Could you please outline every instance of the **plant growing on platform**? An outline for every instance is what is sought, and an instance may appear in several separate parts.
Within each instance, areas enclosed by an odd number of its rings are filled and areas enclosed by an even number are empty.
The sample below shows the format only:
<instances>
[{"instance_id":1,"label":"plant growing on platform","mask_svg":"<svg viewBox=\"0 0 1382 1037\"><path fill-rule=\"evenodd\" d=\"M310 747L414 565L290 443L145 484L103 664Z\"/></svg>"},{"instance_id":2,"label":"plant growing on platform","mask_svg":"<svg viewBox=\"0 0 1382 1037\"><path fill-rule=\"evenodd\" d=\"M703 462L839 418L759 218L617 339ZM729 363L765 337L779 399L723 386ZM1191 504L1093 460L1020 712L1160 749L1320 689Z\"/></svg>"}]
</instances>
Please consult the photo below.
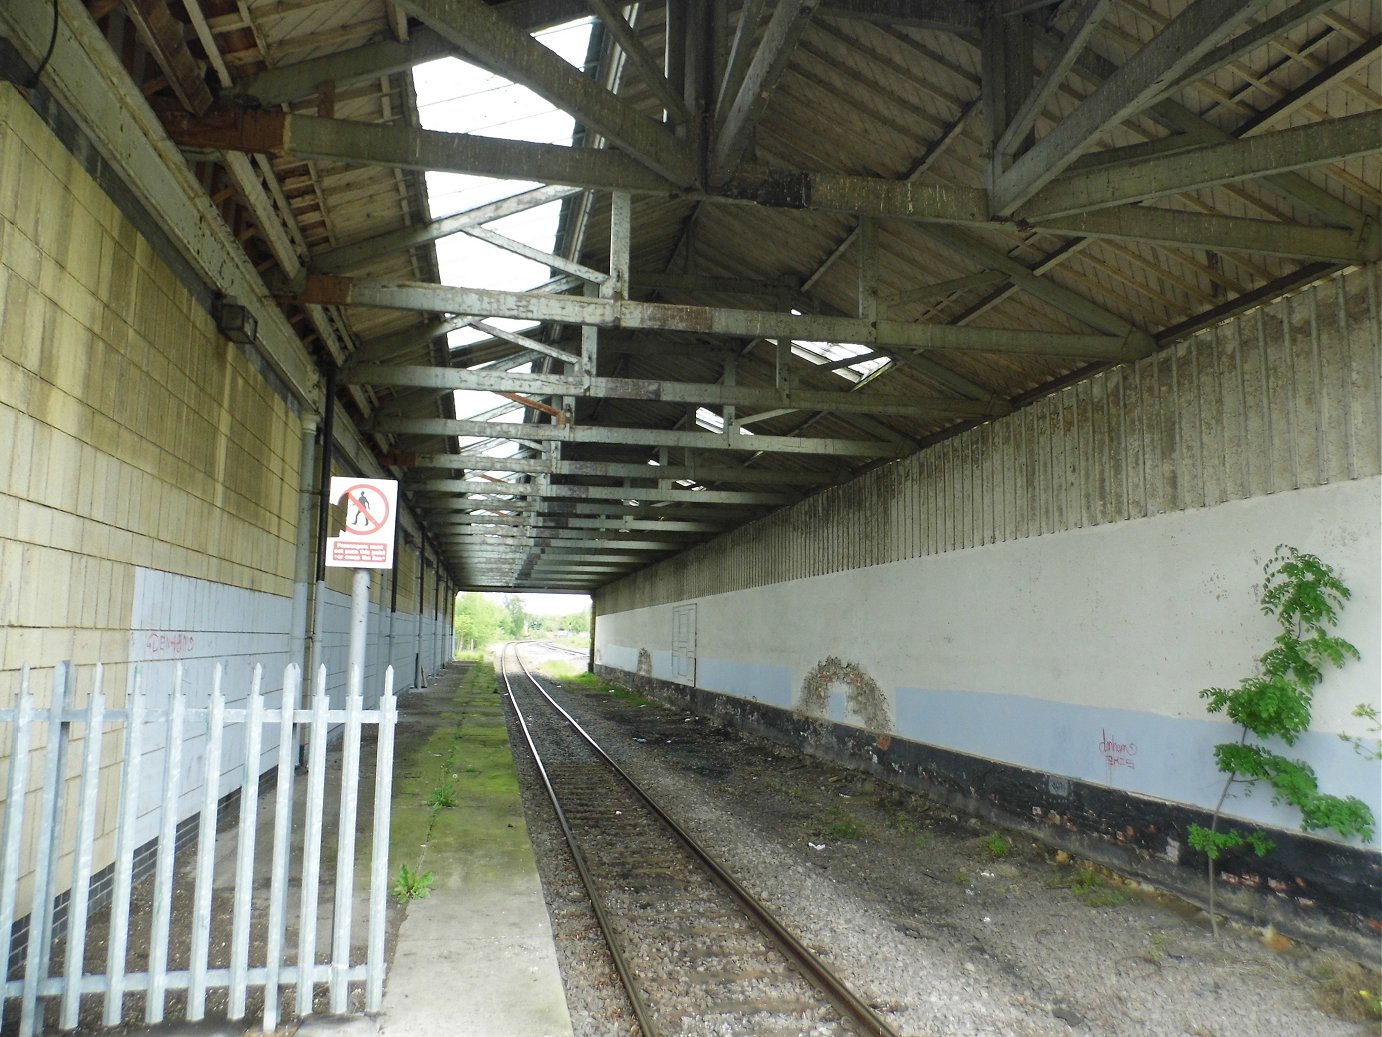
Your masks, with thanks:
<instances>
[{"instance_id":1,"label":"plant growing on platform","mask_svg":"<svg viewBox=\"0 0 1382 1037\"><path fill-rule=\"evenodd\" d=\"M1223 806L1233 786L1242 786L1248 794L1259 781L1272 786L1272 803L1292 805L1300 811L1303 831L1332 829L1344 838L1371 838L1375 819L1367 806L1355 797L1341 798L1320 792L1314 772L1304 761L1292 760L1273 751L1265 743L1273 739L1291 747L1310 726L1314 690L1323 679L1326 665L1338 667L1360 655L1353 644L1330 633L1350 592L1332 568L1317 557L1282 544L1264 566L1265 580L1260 599L1261 612L1276 619L1281 630L1258 660L1258 673L1242 679L1236 688L1211 687L1200 691L1210 713L1224 713L1242 729L1238 740L1215 746L1216 767L1227 776L1209 827L1190 825L1187 838L1192 846L1207 855L1210 922L1217 937L1214 878L1216 862L1225 851L1247 845L1260 857L1271 851L1273 844L1260 830L1219 829Z\"/></svg>"},{"instance_id":2,"label":"plant growing on platform","mask_svg":"<svg viewBox=\"0 0 1382 1037\"><path fill-rule=\"evenodd\" d=\"M393 895L401 902L405 904L412 900L425 898L429 896L434 877L433 871L420 872L410 869L407 865L403 864L392 890Z\"/></svg>"},{"instance_id":3,"label":"plant growing on platform","mask_svg":"<svg viewBox=\"0 0 1382 1037\"><path fill-rule=\"evenodd\" d=\"M450 782L443 782L433 789L426 800L427 804L434 812L443 809L455 807L458 803L454 785Z\"/></svg>"}]
</instances>

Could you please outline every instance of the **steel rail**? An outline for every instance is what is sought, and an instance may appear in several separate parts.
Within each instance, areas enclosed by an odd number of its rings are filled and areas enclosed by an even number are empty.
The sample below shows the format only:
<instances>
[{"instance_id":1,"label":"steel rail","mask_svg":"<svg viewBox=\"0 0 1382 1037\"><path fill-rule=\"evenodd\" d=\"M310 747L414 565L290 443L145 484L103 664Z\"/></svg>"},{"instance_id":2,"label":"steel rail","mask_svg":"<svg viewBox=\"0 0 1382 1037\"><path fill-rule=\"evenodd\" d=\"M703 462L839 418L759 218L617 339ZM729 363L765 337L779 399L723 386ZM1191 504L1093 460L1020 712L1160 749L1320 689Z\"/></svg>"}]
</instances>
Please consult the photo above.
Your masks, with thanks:
<instances>
[{"instance_id":1,"label":"steel rail","mask_svg":"<svg viewBox=\"0 0 1382 1037\"><path fill-rule=\"evenodd\" d=\"M507 668L504 664L504 653L512 649L514 658L529 680L542 691L519 659L517 642L510 642L500 653L500 676L535 766L545 787L583 885L586 891L613 962L644 1037L660 1037L650 1013L635 983L584 857L522 712L512 690Z\"/></svg>"},{"instance_id":2,"label":"steel rail","mask_svg":"<svg viewBox=\"0 0 1382 1037\"><path fill-rule=\"evenodd\" d=\"M514 658L526 678L547 701L666 826L720 885L735 899L768 937L808 981L815 985L846 1019L874 1037L898 1037L897 1033L777 920L770 910L742 886L624 771L570 713L557 703L523 663L516 642L511 644ZM532 741L503 667L501 653L501 671L509 696L555 807L574 854L580 859L574 838ZM621 968L621 977L628 986L627 973ZM645 1028L645 1033L652 1037L655 1031ZM583 870L583 880L591 888ZM630 997L636 999L630 986Z\"/></svg>"}]
</instances>

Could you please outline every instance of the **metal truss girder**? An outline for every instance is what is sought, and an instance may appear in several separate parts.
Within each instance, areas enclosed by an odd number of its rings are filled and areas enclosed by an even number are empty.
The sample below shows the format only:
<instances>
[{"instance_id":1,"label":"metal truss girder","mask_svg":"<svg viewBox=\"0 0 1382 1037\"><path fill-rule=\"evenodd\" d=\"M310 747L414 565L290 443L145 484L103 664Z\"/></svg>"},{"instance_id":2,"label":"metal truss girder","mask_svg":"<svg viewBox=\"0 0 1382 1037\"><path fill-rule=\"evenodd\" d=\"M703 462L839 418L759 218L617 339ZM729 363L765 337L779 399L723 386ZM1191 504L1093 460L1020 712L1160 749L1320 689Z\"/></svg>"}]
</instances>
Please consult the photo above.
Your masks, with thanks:
<instances>
[{"instance_id":1,"label":"metal truss girder","mask_svg":"<svg viewBox=\"0 0 1382 1037\"><path fill-rule=\"evenodd\" d=\"M385 458L385 463L404 467L449 469L486 472L501 471L517 473L635 479L659 481L688 479L703 482L735 482L748 484L798 486L824 485L839 481L839 476L821 472L765 470L746 467L691 464L658 465L601 461L536 458L506 458L480 459L451 454L395 455ZM476 465L476 460L493 461Z\"/></svg>"},{"instance_id":2,"label":"metal truss girder","mask_svg":"<svg viewBox=\"0 0 1382 1037\"><path fill-rule=\"evenodd\" d=\"M334 83L338 89L390 75L434 59L454 54L456 49L452 43L429 29L421 28L414 31L407 42L386 40L266 70L234 86L228 93L231 97L252 98L268 108L314 94L323 83Z\"/></svg>"},{"instance_id":3,"label":"metal truss girder","mask_svg":"<svg viewBox=\"0 0 1382 1037\"><path fill-rule=\"evenodd\" d=\"M1003 129L994 149L996 154L1005 155L1016 150L1020 142L1030 131L1053 94L1057 91L1091 35L1098 26L1113 0L1083 0L1080 9L1065 36L1063 49L1052 56L1040 77L1020 103L1008 125Z\"/></svg>"},{"instance_id":4,"label":"metal truss girder","mask_svg":"<svg viewBox=\"0 0 1382 1037\"><path fill-rule=\"evenodd\" d=\"M1109 311L1085 297L1039 275L1005 254L966 232L955 228L928 226L922 232L952 251L967 258L985 268L999 271L1016 287L1058 308L1095 328L1123 338L1142 355L1148 355L1154 347L1151 338L1147 333L1135 328L1127 319Z\"/></svg>"},{"instance_id":5,"label":"metal truss girder","mask_svg":"<svg viewBox=\"0 0 1382 1037\"><path fill-rule=\"evenodd\" d=\"M298 302L458 313L481 313L497 317L609 327L686 332L747 338L818 340L923 350L946 350L1055 356L1119 361L1137 359L1151 351L1146 344L1115 335L1074 334L917 323L884 319L871 321L855 318L689 306L570 296L553 296L416 283L310 276Z\"/></svg>"},{"instance_id":6,"label":"metal truss girder","mask_svg":"<svg viewBox=\"0 0 1382 1037\"><path fill-rule=\"evenodd\" d=\"M283 156L432 171L452 172L600 189L619 189L658 194L675 194L679 187L625 154L607 149L577 148L421 129L403 124L379 124L270 111L213 110L197 120L180 113L165 113L164 124L171 137L185 146L263 152Z\"/></svg>"},{"instance_id":7,"label":"metal truss girder","mask_svg":"<svg viewBox=\"0 0 1382 1037\"><path fill-rule=\"evenodd\" d=\"M488 68L524 86L601 134L643 163L683 187L695 183L696 175L688 142L675 137L668 128L642 115L620 98L564 61L480 0L399 0L400 4Z\"/></svg>"},{"instance_id":8,"label":"metal truss girder","mask_svg":"<svg viewBox=\"0 0 1382 1037\"><path fill-rule=\"evenodd\" d=\"M690 114L684 102L642 43L636 31L622 15L622 5L610 0L589 0L590 6L605 28L615 40L628 61L638 72L643 83L654 92L674 121L682 123L690 121Z\"/></svg>"},{"instance_id":9,"label":"metal truss girder","mask_svg":"<svg viewBox=\"0 0 1382 1037\"><path fill-rule=\"evenodd\" d=\"M352 366L345 376L347 383L380 386L515 392L539 396L619 399L763 408L768 407L923 417L989 417L1010 412L1010 408L1001 401L978 401L910 396L765 388L717 383L691 383L644 379L629 379L500 372L423 366L363 364Z\"/></svg>"},{"instance_id":10,"label":"metal truss girder","mask_svg":"<svg viewBox=\"0 0 1382 1037\"><path fill-rule=\"evenodd\" d=\"M430 320L378 338L368 340L360 344L347 360L346 371L354 363L376 363L420 349L437 338L469 325L471 317L463 315L442 320Z\"/></svg>"},{"instance_id":11,"label":"metal truss girder","mask_svg":"<svg viewBox=\"0 0 1382 1037\"><path fill-rule=\"evenodd\" d=\"M1358 229L1365 223L1365 215L1299 174L1286 173L1262 179L1263 185L1322 216L1332 225ZM1235 137L1179 103L1169 99L1163 99L1145 109L1143 114L1189 145L1233 141ZM1076 61L1075 68L1080 77L1097 86L1115 75L1119 69L1114 63L1087 48ZM1062 45L1060 36L1054 32L1034 30L1037 45L1048 50L1058 50ZM1116 149L1119 153L1132 151L1126 148ZM1152 142L1155 147L1162 142Z\"/></svg>"},{"instance_id":12,"label":"metal truss girder","mask_svg":"<svg viewBox=\"0 0 1382 1037\"><path fill-rule=\"evenodd\" d=\"M1149 157L1135 165L1111 170L1095 168L1065 176L1033 195L1023 207L1022 218L1030 222L1082 211L1126 204L1254 177L1266 177L1312 166L1382 152L1382 111L1369 111L1328 121L1261 134L1242 140L1197 145L1162 156Z\"/></svg>"},{"instance_id":13,"label":"metal truss girder","mask_svg":"<svg viewBox=\"0 0 1382 1037\"><path fill-rule=\"evenodd\" d=\"M371 424L373 432L439 436L474 436L525 441L546 441L739 451L796 453L866 457L896 457L905 449L901 444L876 441L740 434L735 435L655 429L561 425L536 425L500 422L481 422L453 419L379 417Z\"/></svg>"},{"instance_id":14,"label":"metal truss girder","mask_svg":"<svg viewBox=\"0 0 1382 1037\"><path fill-rule=\"evenodd\" d=\"M635 498L640 500L713 504L742 504L781 505L797 500L795 495L746 491L725 491L652 487L618 487L540 483L491 483L480 480L434 479L415 479L408 483L409 488L419 493L471 494L496 492L561 500L619 500Z\"/></svg>"},{"instance_id":15,"label":"metal truss girder","mask_svg":"<svg viewBox=\"0 0 1382 1037\"><path fill-rule=\"evenodd\" d=\"M765 112L772 93L789 65L792 55L820 0L794 0L794 2L777 4L756 50L733 97L720 96L715 115L716 132L710 159L710 178L712 182L721 180L736 167L748 147L757 124Z\"/></svg>"},{"instance_id":16,"label":"metal truss girder","mask_svg":"<svg viewBox=\"0 0 1382 1037\"><path fill-rule=\"evenodd\" d=\"M660 534L713 535L728 529L730 521L715 522L663 519L640 519L624 516L603 518L574 516L541 517L491 516L468 514L455 515L448 512L451 521L507 527L525 527L537 530L582 530L610 532L629 531L656 532Z\"/></svg>"},{"instance_id":17,"label":"metal truss girder","mask_svg":"<svg viewBox=\"0 0 1382 1037\"><path fill-rule=\"evenodd\" d=\"M460 540L471 543L478 542L494 543L499 546L517 547L521 546L554 547L570 543L634 552L665 553L678 551L689 545L686 541L657 541L610 538L590 535L586 530L544 530L539 533L526 534L517 532L490 532L469 528L434 525L431 531L441 539Z\"/></svg>"},{"instance_id":18,"label":"metal truss girder","mask_svg":"<svg viewBox=\"0 0 1382 1037\"><path fill-rule=\"evenodd\" d=\"M997 194L992 200L994 213L1011 213L1062 171L1105 132L1154 101L1170 83L1175 82L1268 0L1194 0L1075 109L996 178Z\"/></svg>"},{"instance_id":19,"label":"metal truss girder","mask_svg":"<svg viewBox=\"0 0 1382 1037\"><path fill-rule=\"evenodd\" d=\"M1122 206L1051 218L1037 218L1032 222L1035 229L1083 237L1146 241L1173 246L1254 253L1345 263L1365 262L1378 259L1382 240L1377 235L1361 236L1350 230L1229 217L1187 211L1135 206Z\"/></svg>"},{"instance_id":20,"label":"metal truss girder","mask_svg":"<svg viewBox=\"0 0 1382 1037\"><path fill-rule=\"evenodd\" d=\"M762 166L745 166L705 196L708 200L751 202L769 207L854 214L912 221L950 222L964 224L991 224L988 195L982 188L850 175L817 171L784 170Z\"/></svg>"},{"instance_id":21,"label":"metal truss girder","mask_svg":"<svg viewBox=\"0 0 1382 1037\"><path fill-rule=\"evenodd\" d=\"M564 185L545 185L417 226L406 227L318 253L312 257L310 265L313 270L324 273L344 273L355 267L387 255L432 242L456 233L578 193L580 188Z\"/></svg>"},{"instance_id":22,"label":"metal truss girder","mask_svg":"<svg viewBox=\"0 0 1382 1037\"><path fill-rule=\"evenodd\" d=\"M554 567L587 563L624 564L634 565L647 562L647 558L637 553L624 553L585 549L577 545L558 547L488 544L476 539L463 537L450 539L453 544L464 544L466 553L471 558L506 559L516 557L540 559Z\"/></svg>"}]
</instances>

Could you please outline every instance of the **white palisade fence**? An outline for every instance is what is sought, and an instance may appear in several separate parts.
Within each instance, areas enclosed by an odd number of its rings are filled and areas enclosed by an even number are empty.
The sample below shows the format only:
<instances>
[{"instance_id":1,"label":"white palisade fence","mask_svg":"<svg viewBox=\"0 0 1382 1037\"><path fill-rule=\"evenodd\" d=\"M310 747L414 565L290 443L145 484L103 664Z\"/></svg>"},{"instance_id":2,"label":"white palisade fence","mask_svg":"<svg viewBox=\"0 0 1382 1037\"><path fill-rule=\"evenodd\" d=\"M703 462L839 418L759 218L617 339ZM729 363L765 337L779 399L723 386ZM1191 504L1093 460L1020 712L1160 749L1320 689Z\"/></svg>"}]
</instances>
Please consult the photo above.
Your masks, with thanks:
<instances>
[{"instance_id":1,"label":"white palisade fence","mask_svg":"<svg viewBox=\"0 0 1382 1037\"><path fill-rule=\"evenodd\" d=\"M397 710L390 667L378 709L364 709L362 673L350 674L344 708L332 709L325 693L317 694L308 709L293 709L301 677L294 665L284 672L282 706L270 707L261 691L261 669L256 665L248 693L227 707L219 665L205 706L189 707L181 666L156 709L136 674L127 709L107 709L99 665L85 708L71 709L76 673L69 663L54 669L52 708L38 708L25 667L16 705L0 711L0 731L10 750L0 854L0 962L11 963L20 876L32 873L31 911L22 961L3 974L3 1006L9 1019L18 1016L18 1037L40 1035L55 1005L59 1029L77 1027L83 995L102 997L104 1025L126 1023L127 995L142 995L144 1022L162 1022L171 992L184 991L186 1020L202 1019L210 990L223 991L229 1019L244 1018L250 989L263 990L263 1030L271 1033L279 1023L285 986L295 986L297 1015L310 1013L315 985L327 985L332 1012L347 1012L349 984L364 984L366 1011L376 1011L382 1001L392 759ZM107 951L103 970L85 970L104 741L108 728L123 744L109 904ZM243 750L228 963L212 968L213 887L223 749ZM377 725L367 947L364 962L350 962L357 815L362 735L365 725ZM341 736L340 802L330 960L318 961L318 925L323 817L328 796L327 743L338 728ZM260 777L266 730L278 734L271 851L267 858L268 902L264 952L251 955L251 913L265 908L254 903ZM180 798L198 789L196 774L184 774L183 745L204 735L190 931L172 932L175 889L186 897L189 869L177 870ZM141 817L156 800L157 837L152 868L152 904L146 968L129 961L131 913ZM306 795L294 795L299 740L293 725L307 733ZM64 787L73 772L79 787L75 817L65 832ZM40 803L27 854L24 837L26 798ZM290 886L299 891L295 947L289 941ZM53 892L67 886L65 922L54 918L62 907ZM83 756L76 770L68 759L69 742ZM301 854L292 853L295 822L302 838ZM60 858L71 855L70 874L59 874ZM30 774L43 776L41 790L29 789ZM54 968L55 939L63 949L60 967ZM188 962L185 968L170 968L170 956ZM315 687L327 687L324 666ZM142 862L148 870L147 837Z\"/></svg>"}]
</instances>

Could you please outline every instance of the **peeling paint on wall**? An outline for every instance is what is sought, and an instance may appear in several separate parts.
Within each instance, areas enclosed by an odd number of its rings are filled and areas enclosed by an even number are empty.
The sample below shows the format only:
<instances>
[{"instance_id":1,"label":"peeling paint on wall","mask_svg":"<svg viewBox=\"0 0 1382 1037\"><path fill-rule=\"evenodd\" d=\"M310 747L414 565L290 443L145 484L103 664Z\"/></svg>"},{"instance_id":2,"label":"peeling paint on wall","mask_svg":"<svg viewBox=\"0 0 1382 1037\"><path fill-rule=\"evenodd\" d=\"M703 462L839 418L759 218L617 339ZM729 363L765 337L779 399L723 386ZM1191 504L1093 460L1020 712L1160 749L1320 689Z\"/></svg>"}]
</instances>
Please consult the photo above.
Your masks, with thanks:
<instances>
[{"instance_id":1,"label":"peeling paint on wall","mask_svg":"<svg viewBox=\"0 0 1382 1037\"><path fill-rule=\"evenodd\" d=\"M640 648L638 652L637 669L637 673L644 676L651 676L653 671L652 657L650 651L646 648Z\"/></svg>"},{"instance_id":2,"label":"peeling paint on wall","mask_svg":"<svg viewBox=\"0 0 1382 1037\"><path fill-rule=\"evenodd\" d=\"M894 731L891 714L884 692L877 682L857 663L844 661L835 656L829 656L816 664L803 680L798 697L796 711L808 718L829 722L831 690L838 685L844 685L848 721L854 721L872 733L886 735Z\"/></svg>"}]
</instances>

